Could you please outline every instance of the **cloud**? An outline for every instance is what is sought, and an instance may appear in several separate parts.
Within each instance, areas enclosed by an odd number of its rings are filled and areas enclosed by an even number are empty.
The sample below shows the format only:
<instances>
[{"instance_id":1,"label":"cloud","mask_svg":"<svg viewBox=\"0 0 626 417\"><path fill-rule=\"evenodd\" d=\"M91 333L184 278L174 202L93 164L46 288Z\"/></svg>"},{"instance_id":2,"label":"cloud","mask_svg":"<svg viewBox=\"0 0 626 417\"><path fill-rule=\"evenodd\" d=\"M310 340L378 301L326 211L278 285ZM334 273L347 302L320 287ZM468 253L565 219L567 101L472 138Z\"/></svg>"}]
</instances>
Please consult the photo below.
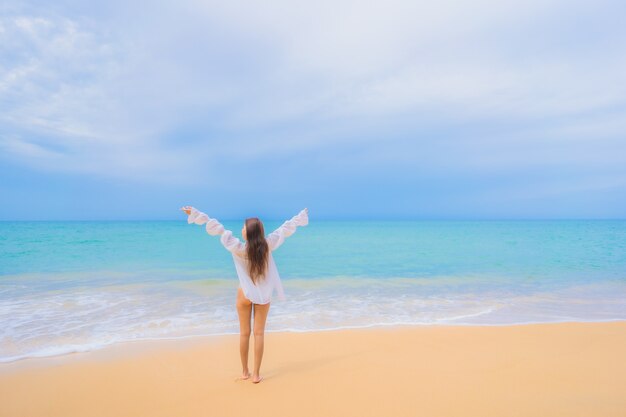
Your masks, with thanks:
<instances>
[{"instance_id":1,"label":"cloud","mask_svg":"<svg viewBox=\"0 0 626 417\"><path fill-rule=\"evenodd\" d=\"M133 55L127 45L118 42L91 24L63 17L38 17L17 15L3 18L3 55L12 59L4 60L11 64L0 73L0 92L3 96L1 121L5 133L0 142L7 156L19 159L32 166L54 171L82 173L133 180L163 182L182 181L187 177L183 168L195 158L175 146L164 146L161 135L173 118L166 119L151 96L141 94L141 89L127 90L128 83L132 83L133 61L124 59Z\"/></svg>"},{"instance_id":2,"label":"cloud","mask_svg":"<svg viewBox=\"0 0 626 417\"><path fill-rule=\"evenodd\" d=\"M356 179L367 166L421 166L416 175L444 176L532 169L538 166L580 167L582 171L623 162L623 122L626 118L626 32L617 18L624 7L618 2L510 1L376 2L200 2L191 0L155 7L139 2L114 2L82 9L73 4L17 6L5 10L0 21L0 96L1 142L5 156L42 169L152 182L190 183L202 178L219 183L220 167L280 157L314 158L331 170L349 164ZM333 156L336 149L345 157Z\"/></svg>"}]
</instances>

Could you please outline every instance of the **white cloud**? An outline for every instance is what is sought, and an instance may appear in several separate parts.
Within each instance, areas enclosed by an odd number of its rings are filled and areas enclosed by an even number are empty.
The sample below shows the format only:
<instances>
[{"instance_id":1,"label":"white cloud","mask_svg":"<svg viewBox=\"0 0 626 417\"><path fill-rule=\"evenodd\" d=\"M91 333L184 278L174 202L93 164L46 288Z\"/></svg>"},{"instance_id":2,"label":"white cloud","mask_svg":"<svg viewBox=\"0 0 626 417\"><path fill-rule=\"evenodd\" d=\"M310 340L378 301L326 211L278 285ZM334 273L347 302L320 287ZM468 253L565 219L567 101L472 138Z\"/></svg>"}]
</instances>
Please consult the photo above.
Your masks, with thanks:
<instances>
[{"instance_id":1,"label":"white cloud","mask_svg":"<svg viewBox=\"0 0 626 417\"><path fill-rule=\"evenodd\" d=\"M571 55L557 49L551 55L532 50L517 56L508 49L518 47L519 40L508 46L505 39L530 26L543 34L547 41L558 35L559 19L567 19L571 12L562 13L565 8L588 12L584 6L563 2L500 2L492 1L468 2L448 1L436 3L394 1L390 2L320 2L302 4L275 2L252 5L236 2L215 4L203 3L206 15L217 24L247 35L253 44L274 56L272 72L264 81L273 86L272 95L248 98L258 103L242 107L234 116L233 124L253 120L260 124L265 120L289 120L295 116L340 117L355 115L387 117L398 111L436 109L444 118L511 116L516 118L545 116L545 112L577 111L594 105L598 100L603 104L623 101L626 61L618 59L626 49L618 44L602 54L589 47L580 49L580 53ZM599 90L608 85L618 87L611 97ZM536 28L536 21L547 20L546 27Z\"/></svg>"},{"instance_id":2,"label":"white cloud","mask_svg":"<svg viewBox=\"0 0 626 417\"><path fill-rule=\"evenodd\" d=\"M63 157L63 155L59 153L36 144L27 142L11 136L0 137L0 149L8 153L21 156L26 158L29 160L57 160Z\"/></svg>"},{"instance_id":3,"label":"white cloud","mask_svg":"<svg viewBox=\"0 0 626 417\"><path fill-rule=\"evenodd\" d=\"M9 28L3 37L3 55L14 57L12 64L0 70L0 90L3 98L0 119L4 131L11 134L2 138L2 147L5 152L36 168L157 182L181 181L189 177L185 167L196 159L181 147L163 146L162 138L163 130L170 127L153 96L141 96L141 89L132 90L133 55L124 43L118 43L96 28L65 18L47 18L18 16L5 18L2 25Z\"/></svg>"},{"instance_id":4,"label":"white cloud","mask_svg":"<svg viewBox=\"0 0 626 417\"><path fill-rule=\"evenodd\" d=\"M575 164L584 163L584 153L568 160L558 153L516 152L544 137L583 141L588 134L604 140L618 136L623 125L593 116L613 110L615 119L626 119L623 109L626 95L626 42L617 42L626 32L601 20L614 13L599 6L559 1L500 2L484 0L471 2L449 1L437 2L392 1L388 2L327 1L319 2L186 2L147 8L139 3L123 8L113 2L102 16L80 17L68 11L7 14L0 19L0 124L5 132L3 149L37 166L100 175L127 176L158 181L176 178L181 181L206 173L212 157L253 158L274 153L308 151L336 143L389 142L389 158L411 158L393 151L395 128L408 132L429 129L445 131L450 125L503 123L525 127L484 137L474 133L449 139L459 150L482 146L484 157L457 161L467 168L502 169L538 158ZM191 144L174 135L189 126L208 133ZM453 149L449 158L429 160L434 170L455 158ZM583 42L577 42L587 31L594 33ZM574 25L578 18L592 27ZM384 159L384 151L374 155Z\"/></svg>"}]
</instances>

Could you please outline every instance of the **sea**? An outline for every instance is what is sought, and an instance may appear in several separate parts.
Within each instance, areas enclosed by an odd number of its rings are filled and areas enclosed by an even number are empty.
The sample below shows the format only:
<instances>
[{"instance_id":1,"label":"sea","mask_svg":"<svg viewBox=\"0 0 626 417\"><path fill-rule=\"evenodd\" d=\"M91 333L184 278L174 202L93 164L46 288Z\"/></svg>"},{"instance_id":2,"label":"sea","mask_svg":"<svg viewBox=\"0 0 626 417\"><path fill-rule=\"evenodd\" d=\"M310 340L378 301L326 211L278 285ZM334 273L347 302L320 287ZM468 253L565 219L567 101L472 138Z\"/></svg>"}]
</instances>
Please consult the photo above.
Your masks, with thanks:
<instances>
[{"instance_id":1,"label":"sea","mask_svg":"<svg viewBox=\"0 0 626 417\"><path fill-rule=\"evenodd\" d=\"M301 227L274 252L287 300L272 300L265 332L306 332L382 326L475 325L491 326L559 322L586 322L626 320L626 220L511 220L311 221L307 227ZM238 281L231 254L220 244L218 237L208 235L202 227L185 221L138 221L0 222L0 362L81 352L129 341L187 338L203 335L236 334L240 330L235 304ZM242 221L224 221L224 226L240 234ZM280 225L281 221L265 221L267 233Z\"/></svg>"}]
</instances>

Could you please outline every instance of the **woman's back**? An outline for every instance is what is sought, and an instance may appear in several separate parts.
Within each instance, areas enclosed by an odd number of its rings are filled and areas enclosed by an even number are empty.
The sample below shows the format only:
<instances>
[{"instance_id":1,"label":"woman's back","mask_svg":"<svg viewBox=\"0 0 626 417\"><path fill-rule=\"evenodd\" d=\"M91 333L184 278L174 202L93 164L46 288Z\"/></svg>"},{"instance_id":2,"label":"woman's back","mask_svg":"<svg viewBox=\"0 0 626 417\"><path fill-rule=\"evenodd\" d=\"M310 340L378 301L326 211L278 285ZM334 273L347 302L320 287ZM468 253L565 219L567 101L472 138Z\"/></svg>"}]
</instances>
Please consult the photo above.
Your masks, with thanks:
<instances>
[{"instance_id":1,"label":"woman's back","mask_svg":"<svg viewBox=\"0 0 626 417\"><path fill-rule=\"evenodd\" d=\"M239 278L241 288L245 296L251 301L256 304L266 304L270 302L274 289L276 289L279 300L285 300L284 289L271 251L268 253L267 268L265 275L257 278L256 283L253 282L249 274L249 267L247 258L233 254L236 271Z\"/></svg>"},{"instance_id":2,"label":"woman's back","mask_svg":"<svg viewBox=\"0 0 626 417\"><path fill-rule=\"evenodd\" d=\"M248 262L247 243L243 242L233 235L232 231L225 229L217 220L212 218L192 207L189 207L188 223L205 224L207 233L211 235L221 235L220 241L225 248L231 252L240 284L246 298L256 304L266 304L271 301L274 289L278 292L278 300L285 300L284 289L272 253L284 243L285 239L295 233L297 226L306 226L308 222L308 210L304 209L294 217L284 222L281 226L265 237L269 250L267 254L267 267L264 277L257 277L255 284L250 275L250 266Z\"/></svg>"}]
</instances>

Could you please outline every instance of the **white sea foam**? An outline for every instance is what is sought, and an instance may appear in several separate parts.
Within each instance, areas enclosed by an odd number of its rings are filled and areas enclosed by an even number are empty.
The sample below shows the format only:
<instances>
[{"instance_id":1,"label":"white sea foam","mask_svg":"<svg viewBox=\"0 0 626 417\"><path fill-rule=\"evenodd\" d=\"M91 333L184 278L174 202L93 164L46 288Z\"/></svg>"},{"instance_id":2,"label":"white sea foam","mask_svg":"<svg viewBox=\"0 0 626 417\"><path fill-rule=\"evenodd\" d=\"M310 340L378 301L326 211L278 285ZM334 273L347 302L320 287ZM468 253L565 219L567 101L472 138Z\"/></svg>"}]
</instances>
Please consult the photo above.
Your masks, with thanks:
<instances>
[{"instance_id":1,"label":"white sea foam","mask_svg":"<svg viewBox=\"0 0 626 417\"><path fill-rule=\"evenodd\" d=\"M461 278L417 280L403 278L357 279L344 277L336 279L302 280L284 280L288 301L272 303L266 331L302 332L403 325L496 325L538 322L580 321L606 321L626 319L626 283L615 282L543 288L539 286L504 285L505 281L480 282ZM140 340L188 338L203 335L237 334L239 329L235 303L236 280L210 280L71 288L30 293L17 288L0 297L0 362L8 362L26 358L51 356L92 350L116 343Z\"/></svg>"}]
</instances>

